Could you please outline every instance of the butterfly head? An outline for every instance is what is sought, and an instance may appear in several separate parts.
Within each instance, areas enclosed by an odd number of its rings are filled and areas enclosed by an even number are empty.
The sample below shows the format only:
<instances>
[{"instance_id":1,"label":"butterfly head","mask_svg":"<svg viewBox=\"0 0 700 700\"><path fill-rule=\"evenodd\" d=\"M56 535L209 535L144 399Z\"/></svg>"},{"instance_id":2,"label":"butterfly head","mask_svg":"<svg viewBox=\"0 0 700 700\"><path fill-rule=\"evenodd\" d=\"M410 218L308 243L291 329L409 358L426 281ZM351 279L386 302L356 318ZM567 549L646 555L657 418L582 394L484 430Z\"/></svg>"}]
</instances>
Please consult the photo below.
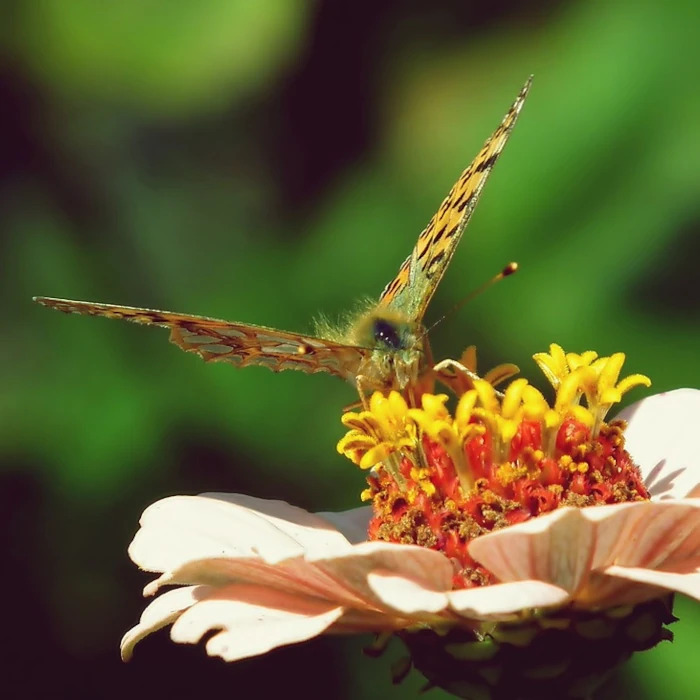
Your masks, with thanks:
<instances>
[{"instance_id":1,"label":"butterfly head","mask_svg":"<svg viewBox=\"0 0 700 700\"><path fill-rule=\"evenodd\" d=\"M416 381L422 367L424 355L422 326L411 321L400 314L377 308L358 319L353 330L354 342L368 349L369 353L361 373L378 386L390 386L397 389L402 389Z\"/></svg>"}]
</instances>

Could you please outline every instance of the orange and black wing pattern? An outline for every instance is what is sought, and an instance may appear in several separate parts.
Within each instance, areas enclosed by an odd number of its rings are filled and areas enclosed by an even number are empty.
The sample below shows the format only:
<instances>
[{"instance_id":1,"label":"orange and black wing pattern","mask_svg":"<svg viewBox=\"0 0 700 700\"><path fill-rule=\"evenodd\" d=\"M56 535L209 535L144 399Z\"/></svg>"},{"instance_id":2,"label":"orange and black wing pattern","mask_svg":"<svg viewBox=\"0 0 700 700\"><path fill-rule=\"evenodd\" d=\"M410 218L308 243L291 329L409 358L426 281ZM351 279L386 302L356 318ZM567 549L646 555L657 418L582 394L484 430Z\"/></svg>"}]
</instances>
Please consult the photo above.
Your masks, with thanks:
<instances>
[{"instance_id":1,"label":"orange and black wing pattern","mask_svg":"<svg viewBox=\"0 0 700 700\"><path fill-rule=\"evenodd\" d=\"M399 311L413 321L420 322L455 252L457 246L476 206L480 195L491 171L506 144L524 103L531 85L532 77L526 83L500 125L486 142L474 160L463 172L427 226L420 235L412 253L403 263L396 277L383 289L378 305Z\"/></svg>"},{"instance_id":2,"label":"orange and black wing pattern","mask_svg":"<svg viewBox=\"0 0 700 700\"><path fill-rule=\"evenodd\" d=\"M141 324L170 328L170 340L184 351L194 353L206 361L227 362L240 367L251 365L264 366L276 372L286 370L296 370L308 373L326 372L354 382L360 364L364 356L365 350L315 337L260 326L231 322L205 317L142 308L41 297L34 297L37 303L63 312L119 319Z\"/></svg>"}]
</instances>

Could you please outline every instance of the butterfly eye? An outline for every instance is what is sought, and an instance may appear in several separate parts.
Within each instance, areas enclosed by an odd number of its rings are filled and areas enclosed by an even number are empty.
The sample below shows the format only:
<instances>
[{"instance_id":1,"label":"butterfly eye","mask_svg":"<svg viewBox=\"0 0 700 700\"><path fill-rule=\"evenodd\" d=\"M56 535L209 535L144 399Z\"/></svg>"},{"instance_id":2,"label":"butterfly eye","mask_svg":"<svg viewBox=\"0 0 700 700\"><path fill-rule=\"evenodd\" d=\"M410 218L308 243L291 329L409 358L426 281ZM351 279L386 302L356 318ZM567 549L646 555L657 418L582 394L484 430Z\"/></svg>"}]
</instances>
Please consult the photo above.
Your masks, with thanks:
<instances>
[{"instance_id":1,"label":"butterfly eye","mask_svg":"<svg viewBox=\"0 0 700 700\"><path fill-rule=\"evenodd\" d=\"M384 345L390 348L399 350L402 346L401 340L395 326L386 320L378 319L374 321L373 333L375 341Z\"/></svg>"}]
</instances>

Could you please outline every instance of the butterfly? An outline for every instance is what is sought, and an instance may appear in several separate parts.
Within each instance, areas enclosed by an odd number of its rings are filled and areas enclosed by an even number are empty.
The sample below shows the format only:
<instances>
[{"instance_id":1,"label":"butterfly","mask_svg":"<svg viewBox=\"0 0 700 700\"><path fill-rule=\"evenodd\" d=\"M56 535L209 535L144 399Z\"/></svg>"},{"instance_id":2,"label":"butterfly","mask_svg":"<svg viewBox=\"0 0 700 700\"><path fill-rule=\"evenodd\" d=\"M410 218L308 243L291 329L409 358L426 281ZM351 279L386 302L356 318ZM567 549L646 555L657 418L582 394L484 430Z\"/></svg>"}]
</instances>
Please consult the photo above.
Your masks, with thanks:
<instances>
[{"instance_id":1,"label":"butterfly","mask_svg":"<svg viewBox=\"0 0 700 700\"><path fill-rule=\"evenodd\" d=\"M185 351L195 353L206 361L225 362L238 366L259 365L275 371L298 370L308 373L325 372L339 377L355 385L363 398L369 391L412 390L433 368L433 361L423 321L425 312L454 254L491 171L508 139L530 89L530 76L499 126L486 142L472 163L465 169L419 237L413 250L401 266L396 276L384 289L377 302L369 304L352 316L341 330L325 322L319 323L315 334L307 335L260 326L151 309L35 296L34 301L62 312L121 319L141 324L165 327L170 330L170 341Z\"/></svg>"}]
</instances>

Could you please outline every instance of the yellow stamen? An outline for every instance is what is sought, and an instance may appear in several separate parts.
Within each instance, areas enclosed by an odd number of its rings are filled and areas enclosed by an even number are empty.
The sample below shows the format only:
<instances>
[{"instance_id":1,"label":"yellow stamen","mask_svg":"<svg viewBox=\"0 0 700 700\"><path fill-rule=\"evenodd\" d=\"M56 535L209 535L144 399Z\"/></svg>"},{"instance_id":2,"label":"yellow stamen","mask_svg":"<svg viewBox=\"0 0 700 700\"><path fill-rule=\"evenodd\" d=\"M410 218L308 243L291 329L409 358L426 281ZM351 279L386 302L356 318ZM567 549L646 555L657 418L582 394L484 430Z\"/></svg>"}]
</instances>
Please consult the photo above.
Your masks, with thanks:
<instances>
[{"instance_id":1,"label":"yellow stamen","mask_svg":"<svg viewBox=\"0 0 700 700\"><path fill-rule=\"evenodd\" d=\"M506 363L499 365L488 372L483 377L483 379L495 387L519 373L520 369L517 365L510 363Z\"/></svg>"},{"instance_id":2,"label":"yellow stamen","mask_svg":"<svg viewBox=\"0 0 700 700\"><path fill-rule=\"evenodd\" d=\"M539 423L541 434L539 456L523 463L527 469L545 456L556 458L558 433L565 421L574 420L587 430L581 442L569 448L573 457L559 455L561 467L572 472L588 470L587 459L609 409L631 389L652 383L645 375L635 374L619 380L625 356L622 352L601 358L593 351L566 353L559 345L551 344L548 353L538 353L533 357L554 388L556 397L551 403L525 379L515 379L501 395L492 385L498 381L495 373L489 379L469 378L469 389L461 393L453 418L447 408L448 395L422 394L421 408L410 408L401 394L393 391L386 395L376 391L369 399L367 410L345 414L341 421L350 430L338 443L338 450L363 469L385 470L394 478L407 502L422 494L433 495L435 488L431 475L425 471L428 460L424 440L442 447L452 463L464 494L478 487L468 461L479 453L464 449L470 440L488 434L494 462L500 465L499 478L504 482L519 478L509 461L514 445L513 441L525 421ZM476 366L476 351L470 346L461 357L461 364L472 372ZM503 377L510 376L509 366L503 365L492 372L501 372ZM411 469L410 484L402 475L408 465ZM526 439L533 426L525 426L523 435Z\"/></svg>"},{"instance_id":3,"label":"yellow stamen","mask_svg":"<svg viewBox=\"0 0 700 700\"><path fill-rule=\"evenodd\" d=\"M507 418L515 418L520 412L523 401L523 395L528 385L527 379L522 378L513 381L506 390L505 395L502 401L501 410L502 415Z\"/></svg>"}]
</instances>

